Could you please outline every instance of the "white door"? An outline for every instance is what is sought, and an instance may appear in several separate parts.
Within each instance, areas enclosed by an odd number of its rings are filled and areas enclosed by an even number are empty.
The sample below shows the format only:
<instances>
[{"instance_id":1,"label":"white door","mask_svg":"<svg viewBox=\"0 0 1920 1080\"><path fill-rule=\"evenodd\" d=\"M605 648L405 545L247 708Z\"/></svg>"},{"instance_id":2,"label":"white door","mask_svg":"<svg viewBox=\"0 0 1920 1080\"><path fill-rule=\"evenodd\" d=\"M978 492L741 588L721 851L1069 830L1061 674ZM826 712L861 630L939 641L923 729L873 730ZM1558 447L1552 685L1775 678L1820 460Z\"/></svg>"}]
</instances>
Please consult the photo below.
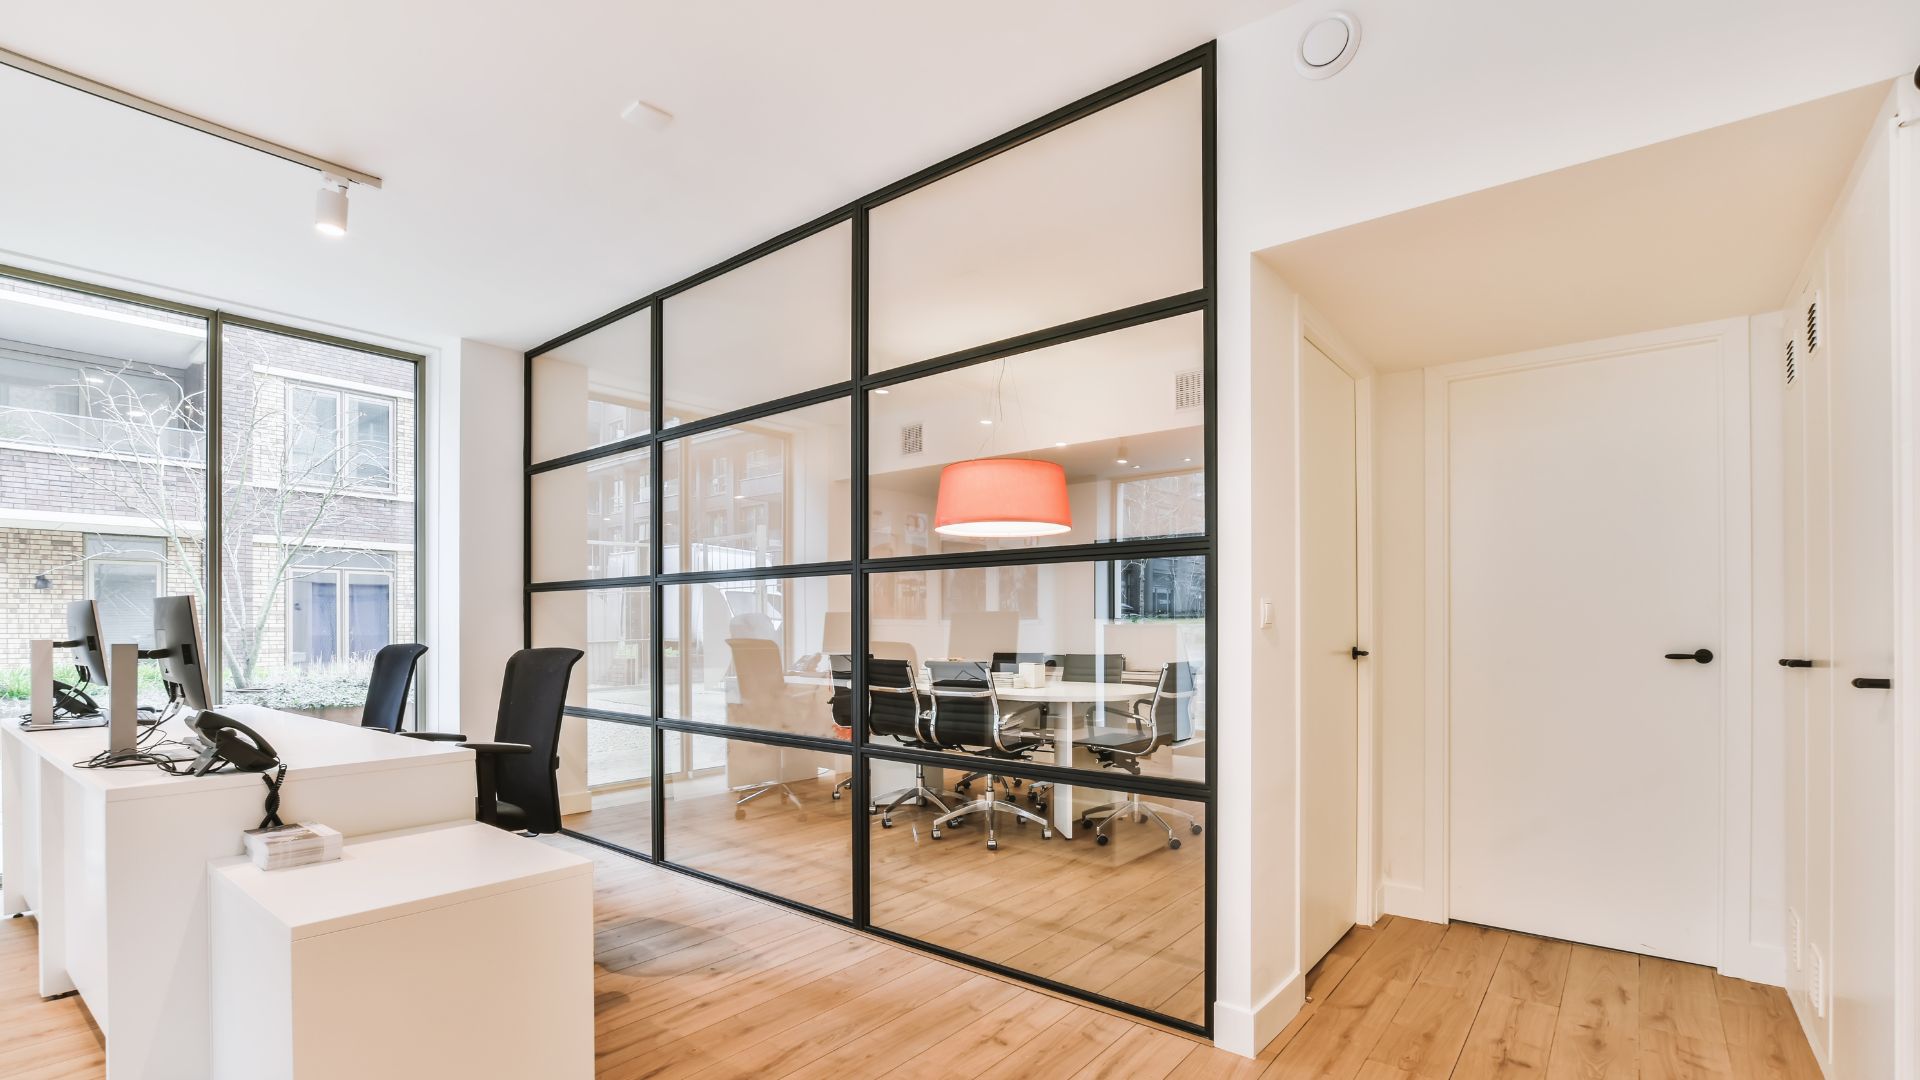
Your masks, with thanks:
<instances>
[{"instance_id":1,"label":"white door","mask_svg":"<svg viewBox=\"0 0 1920 1080\"><path fill-rule=\"evenodd\" d=\"M1723 513L1718 342L1698 341L1455 380L1448 384L1447 517L1449 524L1450 914L1453 918L1693 962L1716 963L1722 660L1669 659L1666 654L1721 653Z\"/></svg>"},{"instance_id":2,"label":"white door","mask_svg":"<svg viewBox=\"0 0 1920 1080\"><path fill-rule=\"evenodd\" d=\"M1303 967L1316 962L1355 924L1358 845L1358 666L1351 652L1358 644L1356 478L1356 396L1354 380L1319 349L1304 341L1301 380L1302 637L1301 823Z\"/></svg>"}]
</instances>

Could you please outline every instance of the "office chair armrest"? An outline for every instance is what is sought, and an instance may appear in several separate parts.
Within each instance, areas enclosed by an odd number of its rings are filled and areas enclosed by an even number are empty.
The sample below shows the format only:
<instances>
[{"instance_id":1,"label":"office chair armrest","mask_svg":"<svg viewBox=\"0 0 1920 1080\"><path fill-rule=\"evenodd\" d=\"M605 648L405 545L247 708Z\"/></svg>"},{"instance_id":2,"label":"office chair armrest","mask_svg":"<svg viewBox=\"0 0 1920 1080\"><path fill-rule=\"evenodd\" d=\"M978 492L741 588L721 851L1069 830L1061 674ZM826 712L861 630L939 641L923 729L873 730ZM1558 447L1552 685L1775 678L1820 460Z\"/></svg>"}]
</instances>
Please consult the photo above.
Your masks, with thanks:
<instances>
[{"instance_id":1,"label":"office chair armrest","mask_svg":"<svg viewBox=\"0 0 1920 1080\"><path fill-rule=\"evenodd\" d=\"M429 731L401 731L395 733L401 736L423 741L438 742L451 742L462 743L466 742L466 736L461 733Z\"/></svg>"},{"instance_id":2,"label":"office chair armrest","mask_svg":"<svg viewBox=\"0 0 1920 1080\"><path fill-rule=\"evenodd\" d=\"M531 745L518 743L480 742L465 743L466 747L484 755L507 754L523 754L530 753L532 749Z\"/></svg>"}]
</instances>

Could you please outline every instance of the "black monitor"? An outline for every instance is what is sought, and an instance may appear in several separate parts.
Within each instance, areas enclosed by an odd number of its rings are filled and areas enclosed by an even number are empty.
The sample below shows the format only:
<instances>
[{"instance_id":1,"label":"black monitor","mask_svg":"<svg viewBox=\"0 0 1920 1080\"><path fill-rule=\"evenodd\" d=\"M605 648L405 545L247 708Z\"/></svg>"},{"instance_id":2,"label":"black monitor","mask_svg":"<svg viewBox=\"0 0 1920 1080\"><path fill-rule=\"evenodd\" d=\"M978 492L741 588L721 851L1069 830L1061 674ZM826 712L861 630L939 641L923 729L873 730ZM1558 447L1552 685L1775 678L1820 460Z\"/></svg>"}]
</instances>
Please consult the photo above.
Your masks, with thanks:
<instances>
[{"instance_id":1,"label":"black monitor","mask_svg":"<svg viewBox=\"0 0 1920 1080\"><path fill-rule=\"evenodd\" d=\"M59 643L73 650L80 685L108 685L108 673L96 602L92 600L76 600L68 603L66 613L66 632L69 640Z\"/></svg>"},{"instance_id":2,"label":"black monitor","mask_svg":"<svg viewBox=\"0 0 1920 1080\"><path fill-rule=\"evenodd\" d=\"M156 598L154 603L156 648L148 655L159 660L169 699L182 701L186 707L197 710L211 709L205 664L206 658L194 596L188 595Z\"/></svg>"}]
</instances>

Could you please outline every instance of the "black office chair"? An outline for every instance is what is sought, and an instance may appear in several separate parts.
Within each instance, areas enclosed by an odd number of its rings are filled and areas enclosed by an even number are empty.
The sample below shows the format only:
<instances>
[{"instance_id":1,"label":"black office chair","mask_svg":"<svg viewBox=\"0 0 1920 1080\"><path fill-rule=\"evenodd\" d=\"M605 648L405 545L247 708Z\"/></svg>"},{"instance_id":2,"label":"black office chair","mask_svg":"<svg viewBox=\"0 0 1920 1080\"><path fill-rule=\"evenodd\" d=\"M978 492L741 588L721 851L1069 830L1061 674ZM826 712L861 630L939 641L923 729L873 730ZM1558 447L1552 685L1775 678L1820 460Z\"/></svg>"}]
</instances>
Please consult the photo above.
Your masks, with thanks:
<instances>
[{"instance_id":1,"label":"black office chair","mask_svg":"<svg viewBox=\"0 0 1920 1080\"><path fill-rule=\"evenodd\" d=\"M1122 769L1138 776L1142 759L1175 742L1189 722L1194 686L1191 665L1185 661L1164 664L1152 698L1135 700L1131 725L1118 728L1102 728L1090 734L1084 744L1104 767ZM1111 841L1106 828L1114 821L1128 816L1141 823L1151 819L1166 831L1169 848L1178 849L1182 844L1166 817L1183 818L1192 834L1199 835L1204 828L1191 814L1165 805L1141 800L1137 794L1129 794L1126 798L1089 809L1081 815L1082 826L1096 826L1096 842L1103 846Z\"/></svg>"},{"instance_id":2,"label":"black office chair","mask_svg":"<svg viewBox=\"0 0 1920 1080\"><path fill-rule=\"evenodd\" d=\"M830 716L838 736L851 741L853 730L852 703L852 663L850 654L833 653L828 655L830 682L831 686L829 704ZM850 775L836 784L831 793L831 799L839 800L844 792L851 789L854 778Z\"/></svg>"},{"instance_id":3,"label":"black office chair","mask_svg":"<svg viewBox=\"0 0 1920 1080\"><path fill-rule=\"evenodd\" d=\"M380 729L392 733L400 732L409 692L419 658L429 649L425 645L411 643L397 643L384 646L375 653L360 726Z\"/></svg>"},{"instance_id":4,"label":"black office chair","mask_svg":"<svg viewBox=\"0 0 1920 1080\"><path fill-rule=\"evenodd\" d=\"M930 745L926 711L913 670L908 661L870 658L866 666L869 735L874 739L889 738L905 746L924 749ZM948 802L926 785L925 766L916 764L914 785L873 798L868 805L868 814L880 813L882 827L892 828L892 813L909 800L921 807L932 805L943 815L950 809Z\"/></svg>"},{"instance_id":5,"label":"black office chair","mask_svg":"<svg viewBox=\"0 0 1920 1080\"><path fill-rule=\"evenodd\" d=\"M1048 658L1049 664L1057 664L1062 670L1062 677L1065 681L1099 683L1116 683L1121 681L1124 668L1124 657L1116 654L1060 654Z\"/></svg>"},{"instance_id":6,"label":"black office chair","mask_svg":"<svg viewBox=\"0 0 1920 1080\"><path fill-rule=\"evenodd\" d=\"M1005 760L1024 759L1043 741L1008 723L985 665L969 662L930 662L929 667L932 707L927 729L935 748L963 750ZM1020 824L1031 821L1041 825L1043 839L1052 837L1051 825L1044 817L996 796L1000 778L988 772L983 796L947 812L931 823L930 837L940 839L946 826L964 823L974 813L983 815L987 828L987 848L997 850L994 814L1011 813Z\"/></svg>"},{"instance_id":7,"label":"black office chair","mask_svg":"<svg viewBox=\"0 0 1920 1080\"><path fill-rule=\"evenodd\" d=\"M400 732L404 737L461 743L476 752L477 792L475 817L481 823L524 833L553 833L561 829L557 773L559 763L558 744L571 669L585 654L567 647L518 650L507 662L495 728L496 742L467 742L464 734L441 732Z\"/></svg>"}]
</instances>

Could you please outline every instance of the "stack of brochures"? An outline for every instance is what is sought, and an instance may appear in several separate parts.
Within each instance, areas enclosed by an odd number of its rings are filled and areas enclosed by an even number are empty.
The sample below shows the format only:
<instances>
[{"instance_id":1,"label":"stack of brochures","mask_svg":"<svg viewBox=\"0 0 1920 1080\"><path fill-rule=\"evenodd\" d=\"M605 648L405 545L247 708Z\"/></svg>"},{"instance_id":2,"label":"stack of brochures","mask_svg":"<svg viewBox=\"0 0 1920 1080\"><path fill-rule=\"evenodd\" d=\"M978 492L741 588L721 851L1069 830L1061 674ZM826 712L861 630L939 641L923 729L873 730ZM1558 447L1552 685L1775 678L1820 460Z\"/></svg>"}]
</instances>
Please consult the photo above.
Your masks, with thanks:
<instances>
[{"instance_id":1,"label":"stack of brochures","mask_svg":"<svg viewBox=\"0 0 1920 1080\"><path fill-rule=\"evenodd\" d=\"M299 823L270 828L248 830L243 834L246 850L254 865L264 870L275 870L336 860L341 857L342 837L338 832L324 825L313 823Z\"/></svg>"}]
</instances>

